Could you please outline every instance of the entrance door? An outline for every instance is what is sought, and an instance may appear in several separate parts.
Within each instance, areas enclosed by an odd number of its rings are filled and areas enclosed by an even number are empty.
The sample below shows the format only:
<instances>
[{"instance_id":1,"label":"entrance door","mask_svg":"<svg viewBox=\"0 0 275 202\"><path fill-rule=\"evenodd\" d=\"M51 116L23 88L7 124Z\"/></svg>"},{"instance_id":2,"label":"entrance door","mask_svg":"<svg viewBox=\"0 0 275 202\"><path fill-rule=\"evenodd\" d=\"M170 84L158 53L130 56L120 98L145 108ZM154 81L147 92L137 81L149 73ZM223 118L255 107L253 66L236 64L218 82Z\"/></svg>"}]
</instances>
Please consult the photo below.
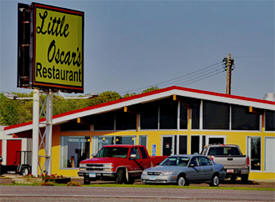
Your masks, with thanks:
<instances>
[{"instance_id":1,"label":"entrance door","mask_svg":"<svg viewBox=\"0 0 275 202\"><path fill-rule=\"evenodd\" d=\"M176 136L163 136L162 139L162 155L166 156L170 156L171 155L176 154L175 139Z\"/></svg>"}]
</instances>

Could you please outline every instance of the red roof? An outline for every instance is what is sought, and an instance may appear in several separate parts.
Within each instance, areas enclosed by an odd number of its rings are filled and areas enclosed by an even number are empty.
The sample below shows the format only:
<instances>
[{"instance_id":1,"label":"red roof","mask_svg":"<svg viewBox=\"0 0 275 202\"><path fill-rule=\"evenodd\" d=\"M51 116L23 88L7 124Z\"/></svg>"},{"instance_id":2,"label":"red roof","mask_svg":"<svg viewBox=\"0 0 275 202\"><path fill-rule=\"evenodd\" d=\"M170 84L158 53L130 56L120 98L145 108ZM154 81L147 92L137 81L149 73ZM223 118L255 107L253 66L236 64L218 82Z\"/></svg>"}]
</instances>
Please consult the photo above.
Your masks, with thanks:
<instances>
[{"instance_id":1,"label":"red roof","mask_svg":"<svg viewBox=\"0 0 275 202\"><path fill-rule=\"evenodd\" d=\"M102 107L109 106L120 103L145 97L152 95L156 95L162 93L169 92L167 91L177 90L187 92L204 95L215 96L221 98L227 98L236 100L247 101L262 104L274 105L275 107L275 102L273 101L263 100L254 98L250 98L241 96L232 95L221 93L212 92L210 91L200 90L188 88L176 86L173 86L161 89L160 89L150 92L140 94L125 98L124 98L117 100L88 107L71 111L63 113L56 115L53 116L53 120L54 119L83 112L90 110L97 109ZM31 120L30 122L23 123L9 126L5 127L4 130L7 130L21 127L33 124ZM43 119L40 119L40 122L46 121L44 117Z\"/></svg>"}]
</instances>

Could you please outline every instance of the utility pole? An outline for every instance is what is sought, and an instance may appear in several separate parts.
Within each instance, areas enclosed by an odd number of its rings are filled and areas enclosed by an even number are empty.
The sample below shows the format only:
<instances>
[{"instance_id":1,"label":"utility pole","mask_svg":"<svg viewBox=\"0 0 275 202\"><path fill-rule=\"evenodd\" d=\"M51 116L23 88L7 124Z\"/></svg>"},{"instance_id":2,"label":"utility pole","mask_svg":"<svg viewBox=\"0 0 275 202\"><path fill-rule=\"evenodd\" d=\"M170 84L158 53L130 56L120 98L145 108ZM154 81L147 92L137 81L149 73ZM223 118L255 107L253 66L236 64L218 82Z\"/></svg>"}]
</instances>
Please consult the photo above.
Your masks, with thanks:
<instances>
[{"instance_id":1,"label":"utility pole","mask_svg":"<svg viewBox=\"0 0 275 202\"><path fill-rule=\"evenodd\" d=\"M234 61L235 60L231 59L231 54L229 53L227 58L224 58L223 61L225 65L226 75L226 94L231 94L231 75L233 70L232 66L234 65Z\"/></svg>"}]
</instances>

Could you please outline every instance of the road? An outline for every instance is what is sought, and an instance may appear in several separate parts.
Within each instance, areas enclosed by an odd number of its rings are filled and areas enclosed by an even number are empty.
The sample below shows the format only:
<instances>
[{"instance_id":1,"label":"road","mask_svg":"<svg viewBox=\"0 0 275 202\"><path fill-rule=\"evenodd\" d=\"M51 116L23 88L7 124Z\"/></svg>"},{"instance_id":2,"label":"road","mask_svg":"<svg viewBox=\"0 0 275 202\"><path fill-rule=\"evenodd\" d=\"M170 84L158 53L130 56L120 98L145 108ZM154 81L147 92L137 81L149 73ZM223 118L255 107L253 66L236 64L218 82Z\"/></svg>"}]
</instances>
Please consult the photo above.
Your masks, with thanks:
<instances>
[{"instance_id":1,"label":"road","mask_svg":"<svg viewBox=\"0 0 275 202\"><path fill-rule=\"evenodd\" d=\"M193 201L243 201L275 201L275 192L273 191L238 190L210 189L194 189L172 188L148 188L100 187L85 187L47 186L49 187L41 186L0 186L0 202L11 201L29 201L27 202L37 201L41 202L48 201L118 201L122 202L127 201L135 201L139 202L152 201Z\"/></svg>"}]
</instances>

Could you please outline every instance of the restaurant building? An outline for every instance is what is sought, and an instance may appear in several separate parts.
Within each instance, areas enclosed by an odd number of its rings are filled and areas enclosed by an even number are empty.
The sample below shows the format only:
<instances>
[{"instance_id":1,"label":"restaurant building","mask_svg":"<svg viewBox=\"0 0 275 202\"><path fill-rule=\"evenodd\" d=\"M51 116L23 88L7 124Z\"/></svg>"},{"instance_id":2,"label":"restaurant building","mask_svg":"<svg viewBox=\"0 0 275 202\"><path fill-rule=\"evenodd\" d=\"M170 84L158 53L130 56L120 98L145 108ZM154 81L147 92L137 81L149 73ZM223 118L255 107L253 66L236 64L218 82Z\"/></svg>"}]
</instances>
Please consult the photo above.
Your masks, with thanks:
<instances>
[{"instance_id":1,"label":"restaurant building","mask_svg":"<svg viewBox=\"0 0 275 202\"><path fill-rule=\"evenodd\" d=\"M250 174L249 179L275 179L275 102L263 100L194 89L173 86L151 92L137 95L106 103L53 116L52 149L52 173L65 176L77 176L78 167L81 160L91 157L104 145L115 144L137 144L146 146L150 155L163 155L200 153L206 144L236 144L240 146L242 152L250 157ZM32 122L5 127L5 134L13 134L19 137L32 137ZM41 121L41 127L45 126Z\"/></svg>"}]
</instances>

